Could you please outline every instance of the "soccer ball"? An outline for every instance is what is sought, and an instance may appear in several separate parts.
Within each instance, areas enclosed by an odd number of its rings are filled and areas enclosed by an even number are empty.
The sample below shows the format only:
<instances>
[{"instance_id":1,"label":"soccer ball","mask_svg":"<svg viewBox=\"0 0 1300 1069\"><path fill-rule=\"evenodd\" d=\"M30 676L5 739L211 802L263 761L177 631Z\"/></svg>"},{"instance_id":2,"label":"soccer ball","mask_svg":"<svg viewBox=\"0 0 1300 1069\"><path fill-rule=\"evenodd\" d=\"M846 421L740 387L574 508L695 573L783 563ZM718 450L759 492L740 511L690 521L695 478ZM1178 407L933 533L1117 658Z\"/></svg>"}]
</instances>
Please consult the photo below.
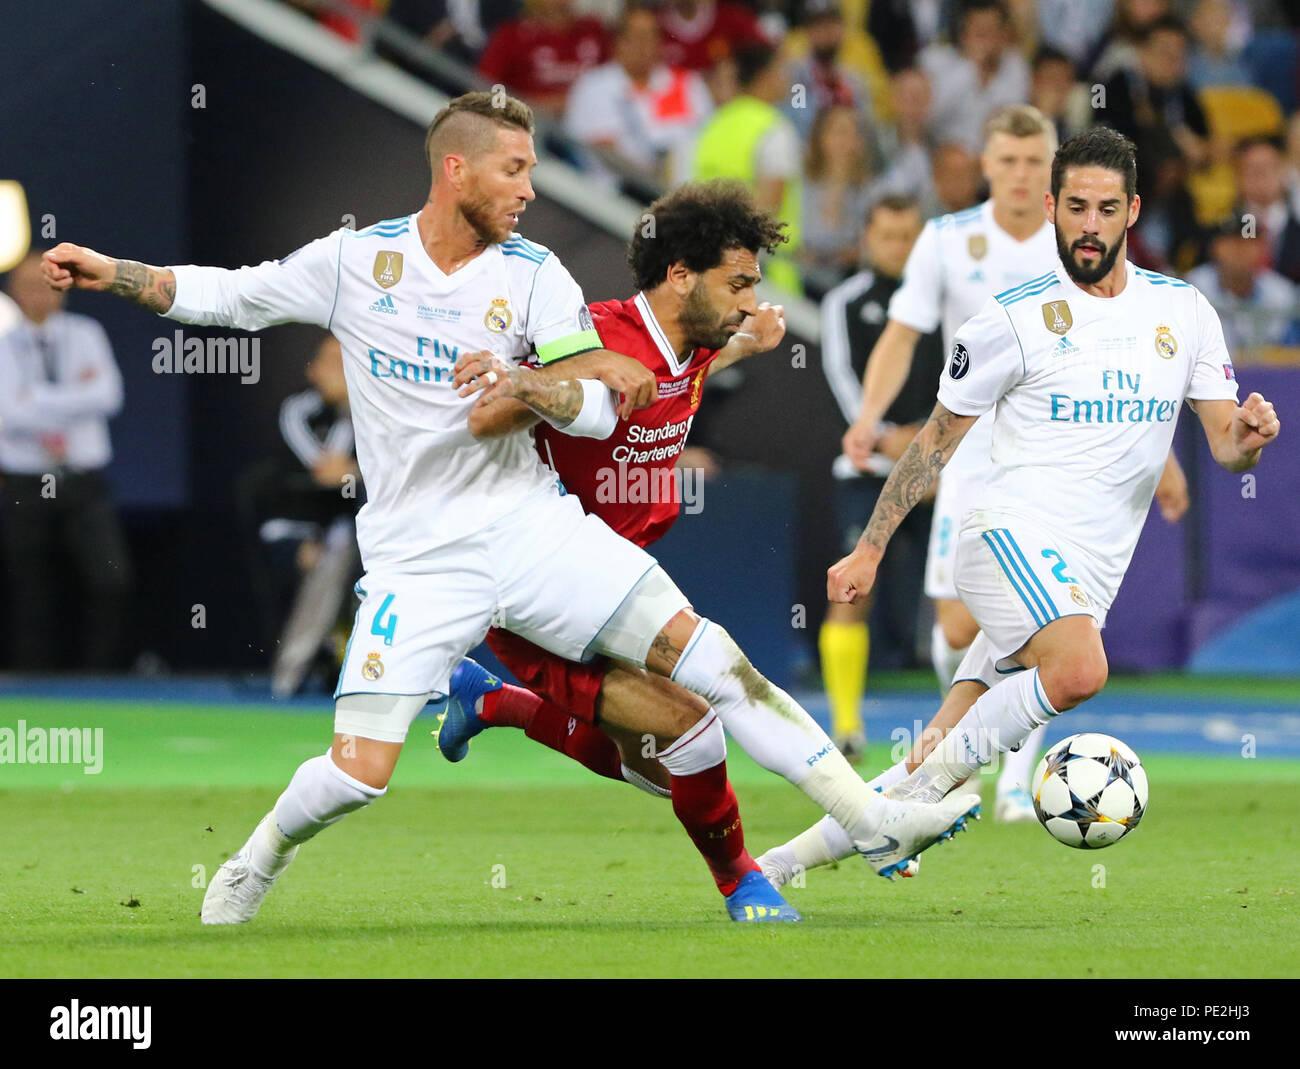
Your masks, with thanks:
<instances>
[{"instance_id":1,"label":"soccer ball","mask_svg":"<svg viewBox=\"0 0 1300 1069\"><path fill-rule=\"evenodd\" d=\"M1137 754L1121 741L1105 734L1087 733L1070 736L1053 746L1038 764L1030 786L1034 807L1041 823L1053 837L1066 845L1082 849L1097 849L1116 843L1139 824L1148 803L1148 781Z\"/></svg>"}]
</instances>

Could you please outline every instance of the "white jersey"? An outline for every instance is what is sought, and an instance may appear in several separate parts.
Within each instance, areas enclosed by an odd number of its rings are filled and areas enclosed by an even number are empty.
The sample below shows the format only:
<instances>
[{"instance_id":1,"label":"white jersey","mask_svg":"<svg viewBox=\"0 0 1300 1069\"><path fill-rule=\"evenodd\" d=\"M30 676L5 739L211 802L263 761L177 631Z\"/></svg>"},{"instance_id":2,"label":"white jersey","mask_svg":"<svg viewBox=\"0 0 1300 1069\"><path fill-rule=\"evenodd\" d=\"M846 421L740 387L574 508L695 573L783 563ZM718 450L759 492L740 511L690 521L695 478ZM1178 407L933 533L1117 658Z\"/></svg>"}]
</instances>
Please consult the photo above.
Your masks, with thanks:
<instances>
[{"instance_id":1,"label":"white jersey","mask_svg":"<svg viewBox=\"0 0 1300 1069\"><path fill-rule=\"evenodd\" d=\"M988 297L1049 271L1057 261L1054 227L1045 221L1035 234L1021 243L995 223L991 199L968 210L930 220L925 225L906 262L902 283L890 301L887 318L925 334L941 326L945 352L950 352L958 328L978 312ZM989 454L991 420L983 420L973 426L947 467L950 477L982 471Z\"/></svg>"},{"instance_id":2,"label":"white jersey","mask_svg":"<svg viewBox=\"0 0 1300 1069\"><path fill-rule=\"evenodd\" d=\"M1188 283L1128 265L1126 287L1114 298L1097 298L1076 287L1059 263L1052 272L987 300L980 313L959 330L940 383L939 402L960 415L980 415L994 409L991 473L963 527L967 529L996 513L1027 517L1068 542L1108 609L1128 566L1169 453L1183 400L1235 400L1235 375L1218 316L1203 295Z\"/></svg>"},{"instance_id":3,"label":"white jersey","mask_svg":"<svg viewBox=\"0 0 1300 1069\"><path fill-rule=\"evenodd\" d=\"M283 260L235 270L190 266L176 267L176 296L168 317L184 322L255 330L291 320L328 328L340 340L356 441L356 453L368 497L356 523L365 568L396 570L505 516L531 495L554 489L556 476L540 462L529 430L479 442L469 432L466 416L475 398L460 399L452 385L454 363L462 353L486 349L519 363L535 352L543 363L601 346L579 287L550 250L516 236L489 248L451 275L444 274L425 252L414 215L379 223L360 231L342 229L308 244Z\"/></svg>"}]
</instances>

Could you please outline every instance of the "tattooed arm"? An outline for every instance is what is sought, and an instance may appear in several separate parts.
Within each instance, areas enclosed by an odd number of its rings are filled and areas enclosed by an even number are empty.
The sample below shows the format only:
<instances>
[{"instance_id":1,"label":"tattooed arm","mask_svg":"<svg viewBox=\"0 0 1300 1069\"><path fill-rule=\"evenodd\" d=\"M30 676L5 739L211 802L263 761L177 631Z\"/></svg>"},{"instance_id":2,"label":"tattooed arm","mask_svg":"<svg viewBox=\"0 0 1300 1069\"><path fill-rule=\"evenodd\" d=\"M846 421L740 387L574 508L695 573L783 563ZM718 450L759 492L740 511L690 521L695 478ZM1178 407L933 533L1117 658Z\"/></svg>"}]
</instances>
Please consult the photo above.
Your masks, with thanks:
<instances>
[{"instance_id":1,"label":"tattooed arm","mask_svg":"<svg viewBox=\"0 0 1300 1069\"><path fill-rule=\"evenodd\" d=\"M463 398L482 391L469 414L468 427L477 438L497 437L533 425L539 417L562 431L584 437L608 437L616 419L614 397L609 388L596 380L575 377L559 378L552 368L534 369L505 362L487 350L462 355L456 364L454 382Z\"/></svg>"},{"instance_id":2,"label":"tattooed arm","mask_svg":"<svg viewBox=\"0 0 1300 1069\"><path fill-rule=\"evenodd\" d=\"M149 266L135 261L109 258L90 249L64 242L43 254L42 269L48 284L59 290L77 288L105 292L130 299L157 313L164 313L171 309L175 296L175 275L170 269Z\"/></svg>"},{"instance_id":3,"label":"tattooed arm","mask_svg":"<svg viewBox=\"0 0 1300 1069\"><path fill-rule=\"evenodd\" d=\"M925 497L937 479L940 472L977 418L955 414L941 404L936 404L930 418L900 458L883 487L867 526L854 551L831 567L828 572L828 597L830 601L850 603L866 596L874 583L876 569L889 540L913 507Z\"/></svg>"}]
</instances>

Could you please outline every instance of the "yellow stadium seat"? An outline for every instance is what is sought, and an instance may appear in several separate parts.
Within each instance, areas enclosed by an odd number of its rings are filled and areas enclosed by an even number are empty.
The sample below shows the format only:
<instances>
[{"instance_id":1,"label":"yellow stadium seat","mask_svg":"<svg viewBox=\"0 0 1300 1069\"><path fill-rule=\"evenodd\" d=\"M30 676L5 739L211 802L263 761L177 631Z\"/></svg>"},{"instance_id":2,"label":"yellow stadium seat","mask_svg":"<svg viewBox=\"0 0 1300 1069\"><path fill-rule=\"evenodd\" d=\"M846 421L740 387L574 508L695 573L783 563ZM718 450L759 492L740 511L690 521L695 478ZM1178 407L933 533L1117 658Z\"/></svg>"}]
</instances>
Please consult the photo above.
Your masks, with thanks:
<instances>
[{"instance_id":1,"label":"yellow stadium seat","mask_svg":"<svg viewBox=\"0 0 1300 1069\"><path fill-rule=\"evenodd\" d=\"M1220 86L1202 88L1199 97L1213 138L1221 139L1231 144L1246 138L1262 136L1274 136L1282 133L1284 118L1279 102L1268 92L1254 87L1240 86Z\"/></svg>"}]
</instances>

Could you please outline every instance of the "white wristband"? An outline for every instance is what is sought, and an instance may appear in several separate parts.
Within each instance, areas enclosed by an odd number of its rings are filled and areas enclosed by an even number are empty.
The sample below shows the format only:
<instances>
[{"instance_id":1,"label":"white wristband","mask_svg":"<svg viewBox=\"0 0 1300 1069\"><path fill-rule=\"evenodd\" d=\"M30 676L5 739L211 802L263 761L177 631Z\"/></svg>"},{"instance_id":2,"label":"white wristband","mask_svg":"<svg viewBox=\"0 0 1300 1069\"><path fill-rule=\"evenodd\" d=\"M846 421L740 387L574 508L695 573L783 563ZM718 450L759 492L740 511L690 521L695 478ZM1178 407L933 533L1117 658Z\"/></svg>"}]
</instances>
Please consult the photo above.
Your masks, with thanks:
<instances>
[{"instance_id":1,"label":"white wristband","mask_svg":"<svg viewBox=\"0 0 1300 1069\"><path fill-rule=\"evenodd\" d=\"M584 395L582 406L577 416L567 425L561 426L550 419L546 421L561 432L569 436L602 439L608 438L617 424L617 410L613 392L598 380L579 379Z\"/></svg>"}]
</instances>

